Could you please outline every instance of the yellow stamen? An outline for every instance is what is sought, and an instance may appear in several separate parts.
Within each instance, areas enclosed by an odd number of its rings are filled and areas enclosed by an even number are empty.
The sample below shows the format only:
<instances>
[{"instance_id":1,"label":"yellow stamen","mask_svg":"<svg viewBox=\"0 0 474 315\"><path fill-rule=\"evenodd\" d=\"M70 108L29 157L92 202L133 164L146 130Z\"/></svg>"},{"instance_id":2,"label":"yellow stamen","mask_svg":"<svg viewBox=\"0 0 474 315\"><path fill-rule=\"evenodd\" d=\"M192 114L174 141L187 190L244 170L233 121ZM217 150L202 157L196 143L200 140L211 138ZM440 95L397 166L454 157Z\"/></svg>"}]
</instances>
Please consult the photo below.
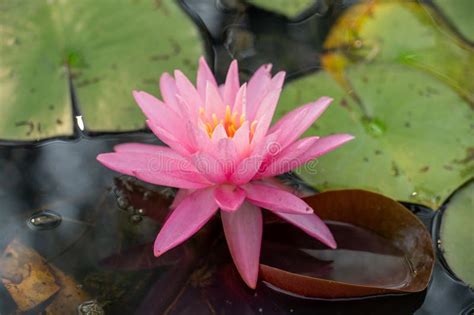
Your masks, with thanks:
<instances>
[{"instance_id":1,"label":"yellow stamen","mask_svg":"<svg viewBox=\"0 0 474 315\"><path fill-rule=\"evenodd\" d=\"M245 120L245 116L243 113L240 117L240 125L244 124L243 123L246 119Z\"/></svg>"},{"instance_id":2,"label":"yellow stamen","mask_svg":"<svg viewBox=\"0 0 474 315\"><path fill-rule=\"evenodd\" d=\"M225 116L225 120L226 122L230 122L231 120L231 110L229 105L226 106Z\"/></svg>"},{"instance_id":3,"label":"yellow stamen","mask_svg":"<svg viewBox=\"0 0 474 315\"><path fill-rule=\"evenodd\" d=\"M228 129L228 135L229 137L233 137L235 135L236 129L234 125L230 125L230 127Z\"/></svg>"},{"instance_id":4,"label":"yellow stamen","mask_svg":"<svg viewBox=\"0 0 474 315\"><path fill-rule=\"evenodd\" d=\"M199 115L205 129L210 138L212 138L214 131L220 123L224 128L228 137L232 138L240 127L241 127L246 120L245 114L241 114L237 112L232 112L232 111L229 105L227 105L225 111L224 117L218 117L216 113L211 113L210 118L203 107L199 107ZM252 137L256 127L258 121L253 121L250 127L250 137Z\"/></svg>"},{"instance_id":5,"label":"yellow stamen","mask_svg":"<svg viewBox=\"0 0 474 315\"><path fill-rule=\"evenodd\" d=\"M236 122L238 114L239 113L235 112L232 114L231 121L231 123L232 125L236 125Z\"/></svg>"},{"instance_id":6,"label":"yellow stamen","mask_svg":"<svg viewBox=\"0 0 474 315\"><path fill-rule=\"evenodd\" d=\"M214 124L214 128L218 125L218 121L217 116L214 112L212 115L213 122Z\"/></svg>"},{"instance_id":7,"label":"yellow stamen","mask_svg":"<svg viewBox=\"0 0 474 315\"><path fill-rule=\"evenodd\" d=\"M250 129L250 133L251 137L252 137L254 133L258 122L256 121L258 120L254 120L251 124Z\"/></svg>"},{"instance_id":8,"label":"yellow stamen","mask_svg":"<svg viewBox=\"0 0 474 315\"><path fill-rule=\"evenodd\" d=\"M207 123L205 124L207 132L210 137L212 136L213 130L214 129L211 125L210 123Z\"/></svg>"}]
</instances>

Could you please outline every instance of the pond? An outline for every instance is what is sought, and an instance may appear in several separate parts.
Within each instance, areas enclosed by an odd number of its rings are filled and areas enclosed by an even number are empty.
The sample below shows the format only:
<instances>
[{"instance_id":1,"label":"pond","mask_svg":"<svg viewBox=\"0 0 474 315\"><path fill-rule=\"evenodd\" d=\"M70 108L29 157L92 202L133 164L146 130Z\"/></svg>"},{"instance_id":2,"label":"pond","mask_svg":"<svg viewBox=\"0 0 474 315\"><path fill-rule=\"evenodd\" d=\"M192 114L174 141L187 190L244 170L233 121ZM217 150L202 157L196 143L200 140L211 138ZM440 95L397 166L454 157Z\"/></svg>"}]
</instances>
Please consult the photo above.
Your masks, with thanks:
<instances>
[{"instance_id":1,"label":"pond","mask_svg":"<svg viewBox=\"0 0 474 315\"><path fill-rule=\"evenodd\" d=\"M410 1L300 0L289 4L284 1L244 0L122 1L118 4L106 0L98 6L46 0L33 4L0 0L0 37L0 107L0 286L0 314L419 314L474 314L474 292L472 288L472 247L474 155L474 56L474 28L464 13L474 9L469 1L458 0L452 5L443 0ZM278 177L296 194L306 196L333 189L354 188L378 192L401 202L428 229L435 254L434 269L426 291L397 294L410 286L419 271L401 245L373 231L345 222L325 220L339 246L334 251L265 210L260 263L289 273L359 286L372 286L389 290L390 294L335 298L303 296L260 278L255 291L246 286L233 263L218 215L186 242L156 259L153 254L153 241L168 216L176 189L149 184L106 168L95 160L98 154L112 151L115 145L128 142L164 144L145 128L143 116L133 102L129 91L138 88L158 95L159 74L179 68L192 77L200 54L207 56L219 82L224 81L230 60L238 59L241 81L246 81L260 65L271 62L273 74L284 69L288 78L275 115L278 119L294 108L327 94L335 99L327 114L304 134L309 136L348 132L357 136L355 143L315 161L316 173L302 169ZM100 23L97 17L115 9L115 13ZM31 43L31 54L21 49L23 43ZM18 12L25 12L31 21L23 22ZM123 43L133 37L127 49Z\"/></svg>"},{"instance_id":2,"label":"pond","mask_svg":"<svg viewBox=\"0 0 474 315\"><path fill-rule=\"evenodd\" d=\"M221 314L284 314L291 312L298 314L311 314L316 310L323 315L350 311L354 314L431 314L438 311L445 314L468 312L473 295L469 288L453 278L439 259L427 292L398 296L383 296L333 302L296 296L280 290L267 283L259 282L256 292L246 288L233 266L226 248L220 224L214 220L192 239L159 259L153 257L152 246L156 233L163 221L174 192L168 188L154 187L125 176L120 176L93 161L97 153L110 151L115 144L133 141L148 143L156 142L151 135L144 134L107 136L68 142L57 141L33 147L9 146L0 150L1 170L2 239L1 243L3 254L0 264L3 276L8 279L8 273L16 287L17 298L36 301L38 312L46 307L50 297L59 305L71 311L78 307L77 302L96 300L107 313L170 314ZM363 284L376 283L383 286L403 286L410 274L409 266L403 258L403 254L386 240L359 228L334 222L329 225L339 243L340 249L334 252L324 250L319 243L287 225L275 224L269 220L264 236L262 262L300 273ZM43 286L50 289L50 296L41 296L34 287L27 279L33 275L17 268L26 262L34 271L46 263L53 278ZM435 231L436 213L423 207L407 204L409 208L422 220L429 230ZM17 306L9 292L3 286L0 312L5 315L14 312ZM59 288L48 288L57 284L58 277L73 277L61 290L81 290L68 298L56 292Z\"/></svg>"}]
</instances>

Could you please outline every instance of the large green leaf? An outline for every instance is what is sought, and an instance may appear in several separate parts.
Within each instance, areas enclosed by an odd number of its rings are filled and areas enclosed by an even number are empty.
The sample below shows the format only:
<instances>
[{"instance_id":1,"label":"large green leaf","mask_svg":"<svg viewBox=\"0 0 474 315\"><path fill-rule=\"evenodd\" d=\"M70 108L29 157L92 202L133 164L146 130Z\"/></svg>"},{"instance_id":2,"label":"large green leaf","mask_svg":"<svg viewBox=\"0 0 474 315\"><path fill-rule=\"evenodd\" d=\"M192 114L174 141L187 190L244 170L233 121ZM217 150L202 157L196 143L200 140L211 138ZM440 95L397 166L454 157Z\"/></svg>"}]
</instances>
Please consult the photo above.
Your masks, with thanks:
<instances>
[{"instance_id":1,"label":"large green leaf","mask_svg":"<svg viewBox=\"0 0 474 315\"><path fill-rule=\"evenodd\" d=\"M472 42L474 42L474 24L472 19L472 15L474 11L474 1L470 0L434 0L434 3L440 8L442 12L457 29L462 35Z\"/></svg>"},{"instance_id":2,"label":"large green leaf","mask_svg":"<svg viewBox=\"0 0 474 315\"><path fill-rule=\"evenodd\" d=\"M354 6L343 15L332 29L325 43L325 47L336 51L349 60L346 64L361 63L369 63L375 61L382 61L406 65L428 73L451 86L474 106L474 71L474 49L464 43L445 27L437 23L437 19L433 18L435 12L428 7L417 3L410 3L394 1L387 3L374 2ZM333 68L330 63L325 62L326 68Z\"/></svg>"},{"instance_id":3,"label":"large green leaf","mask_svg":"<svg viewBox=\"0 0 474 315\"><path fill-rule=\"evenodd\" d=\"M258 7L284 15L290 18L294 18L301 14L315 4L316 0L290 0L292 1L286 0L245 0L250 3Z\"/></svg>"},{"instance_id":4,"label":"large green leaf","mask_svg":"<svg viewBox=\"0 0 474 315\"><path fill-rule=\"evenodd\" d=\"M64 48L61 44L62 35L58 33L57 16L53 15L49 6L43 1L2 1L0 3L0 139L19 140L32 140L54 136L71 135L73 131L72 124L72 112L69 94L67 69L64 65Z\"/></svg>"},{"instance_id":5,"label":"large green leaf","mask_svg":"<svg viewBox=\"0 0 474 315\"><path fill-rule=\"evenodd\" d=\"M131 90L136 89L145 90L159 95L157 84L160 73L178 68L189 74L194 73L194 66L203 50L197 29L174 0L103 0L99 1L45 0L26 1L0 0L0 34L2 39L0 49L0 82L2 86L0 94L0 138L26 140L72 133L70 94L67 84L69 75L72 79L80 109L84 115L86 128L91 131L112 131L137 129L144 127L144 119L131 97ZM23 125L16 127L21 121L34 121L36 131L26 134ZM41 123L41 134L37 129Z\"/></svg>"},{"instance_id":6,"label":"large green leaf","mask_svg":"<svg viewBox=\"0 0 474 315\"><path fill-rule=\"evenodd\" d=\"M436 208L460 185L474 175L474 162L472 158L472 148L474 148L474 113L463 99L448 86L425 73L398 65L380 64L361 64L348 68L347 78L353 88L350 96L325 72L320 72L289 84L284 91L278 108L277 117L301 104L312 101L317 97L327 95L335 98L334 103L313 127L309 129L306 135L323 135L346 132L355 135L356 139L319 159L316 168L309 166L301 168L298 172L303 179L321 190L337 188L361 188L381 192L395 199L420 203ZM356 94L359 102L352 101Z\"/></svg>"},{"instance_id":7,"label":"large green leaf","mask_svg":"<svg viewBox=\"0 0 474 315\"><path fill-rule=\"evenodd\" d=\"M441 230L441 241L442 247L446 261L457 276L470 285L474 287L474 253L472 249L474 242L474 234L473 230L474 224L474 181L469 184L454 195L447 206L442 219Z\"/></svg>"}]
</instances>

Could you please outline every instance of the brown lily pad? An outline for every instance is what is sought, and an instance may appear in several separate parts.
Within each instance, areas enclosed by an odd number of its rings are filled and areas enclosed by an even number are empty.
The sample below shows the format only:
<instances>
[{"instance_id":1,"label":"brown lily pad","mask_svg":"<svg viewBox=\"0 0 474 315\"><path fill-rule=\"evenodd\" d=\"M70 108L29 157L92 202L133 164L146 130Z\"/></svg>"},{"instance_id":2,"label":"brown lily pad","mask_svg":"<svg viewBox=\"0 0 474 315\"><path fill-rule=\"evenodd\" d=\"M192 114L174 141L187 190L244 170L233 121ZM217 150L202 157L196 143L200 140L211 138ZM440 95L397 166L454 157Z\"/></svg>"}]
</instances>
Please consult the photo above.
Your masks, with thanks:
<instances>
[{"instance_id":1,"label":"brown lily pad","mask_svg":"<svg viewBox=\"0 0 474 315\"><path fill-rule=\"evenodd\" d=\"M305 236L299 232L290 230L288 225L275 224L273 233L271 227L265 228L271 232L264 236L260 274L262 280L279 289L302 296L324 298L347 298L386 294L419 292L426 288L431 277L435 259L430 234L420 220L400 203L379 194L361 190L340 190L321 193L304 200L313 207L318 215L327 222L338 243L338 249L330 251L314 240L305 240ZM275 243L279 244L278 254L274 256L270 250ZM284 260L293 258L292 264ZM298 259L293 257L298 252Z\"/></svg>"}]
</instances>

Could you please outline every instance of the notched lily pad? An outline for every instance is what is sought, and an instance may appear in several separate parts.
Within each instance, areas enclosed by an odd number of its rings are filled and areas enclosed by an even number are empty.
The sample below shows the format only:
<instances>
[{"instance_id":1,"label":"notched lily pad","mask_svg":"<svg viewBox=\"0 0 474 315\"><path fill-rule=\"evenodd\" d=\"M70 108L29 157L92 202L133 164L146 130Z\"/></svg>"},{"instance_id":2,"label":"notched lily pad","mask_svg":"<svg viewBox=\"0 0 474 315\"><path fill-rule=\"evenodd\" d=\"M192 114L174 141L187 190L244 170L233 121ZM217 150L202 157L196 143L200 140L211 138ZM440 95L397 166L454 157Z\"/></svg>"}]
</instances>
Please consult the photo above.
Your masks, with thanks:
<instances>
[{"instance_id":1,"label":"notched lily pad","mask_svg":"<svg viewBox=\"0 0 474 315\"><path fill-rule=\"evenodd\" d=\"M60 1L56 0L20 1L0 0L0 105L0 139L11 140L34 140L58 136L69 136L73 134L73 121L71 103L71 93L68 83L71 78L79 108L83 115L86 129L97 132L134 130L144 128L143 115L133 101L131 91L136 89L158 94L158 80L161 73L179 68L189 75L195 72L194 66L199 56L203 54L203 45L196 26L174 0L153 1L149 0Z\"/></svg>"},{"instance_id":2,"label":"notched lily pad","mask_svg":"<svg viewBox=\"0 0 474 315\"><path fill-rule=\"evenodd\" d=\"M276 255L265 250L265 244L262 251L263 255L260 273L262 279L278 289L302 296L324 298L341 298L358 297L382 294L419 292L426 288L431 276L435 260L430 235L421 221L413 214L399 203L381 195L361 190L342 190L322 193L304 199L308 204L312 206L320 217L328 222L338 244L338 249L330 250L302 239L297 231L285 233L286 242L291 244L287 248L299 248L291 253L289 249L277 251ZM299 250L300 257L286 268L281 262L281 257L289 257ZM278 228L281 236L285 228L286 224ZM279 267L268 263L273 261L278 261ZM264 239L268 242L270 237L266 235Z\"/></svg>"},{"instance_id":3,"label":"notched lily pad","mask_svg":"<svg viewBox=\"0 0 474 315\"><path fill-rule=\"evenodd\" d=\"M473 231L474 223L474 181L461 189L452 197L443 213L441 221L441 228L440 232L441 242L441 247L446 261L454 273L462 280L471 286L474 286L474 255L472 248L474 241L474 235Z\"/></svg>"},{"instance_id":4,"label":"notched lily pad","mask_svg":"<svg viewBox=\"0 0 474 315\"><path fill-rule=\"evenodd\" d=\"M438 17L432 8L421 4L397 1L389 2L375 1L353 6L340 18L330 32L325 42L325 47L347 59L345 67L355 63L370 63L375 61L403 65L425 72L449 85L468 101L474 109L474 74L471 70L474 66L474 49L462 41L444 25L438 23ZM323 57L323 63L327 69L332 69L331 65Z\"/></svg>"},{"instance_id":5,"label":"notched lily pad","mask_svg":"<svg viewBox=\"0 0 474 315\"><path fill-rule=\"evenodd\" d=\"M320 72L289 84L283 92L277 111L277 119L296 105L314 101L315 96L328 95L334 98L334 102L322 116L308 131L306 135L324 135L343 132L355 135L356 140L320 158L309 166L301 168L297 173L308 183L320 190L347 188L359 188L380 192L394 199L422 204L437 209L449 195L473 175L474 160L470 157L474 142L474 128L472 124L474 113L466 102L448 86L425 73L399 65L390 65L382 63L352 65L344 75L351 88L351 92L345 92L326 72Z\"/></svg>"}]
</instances>

